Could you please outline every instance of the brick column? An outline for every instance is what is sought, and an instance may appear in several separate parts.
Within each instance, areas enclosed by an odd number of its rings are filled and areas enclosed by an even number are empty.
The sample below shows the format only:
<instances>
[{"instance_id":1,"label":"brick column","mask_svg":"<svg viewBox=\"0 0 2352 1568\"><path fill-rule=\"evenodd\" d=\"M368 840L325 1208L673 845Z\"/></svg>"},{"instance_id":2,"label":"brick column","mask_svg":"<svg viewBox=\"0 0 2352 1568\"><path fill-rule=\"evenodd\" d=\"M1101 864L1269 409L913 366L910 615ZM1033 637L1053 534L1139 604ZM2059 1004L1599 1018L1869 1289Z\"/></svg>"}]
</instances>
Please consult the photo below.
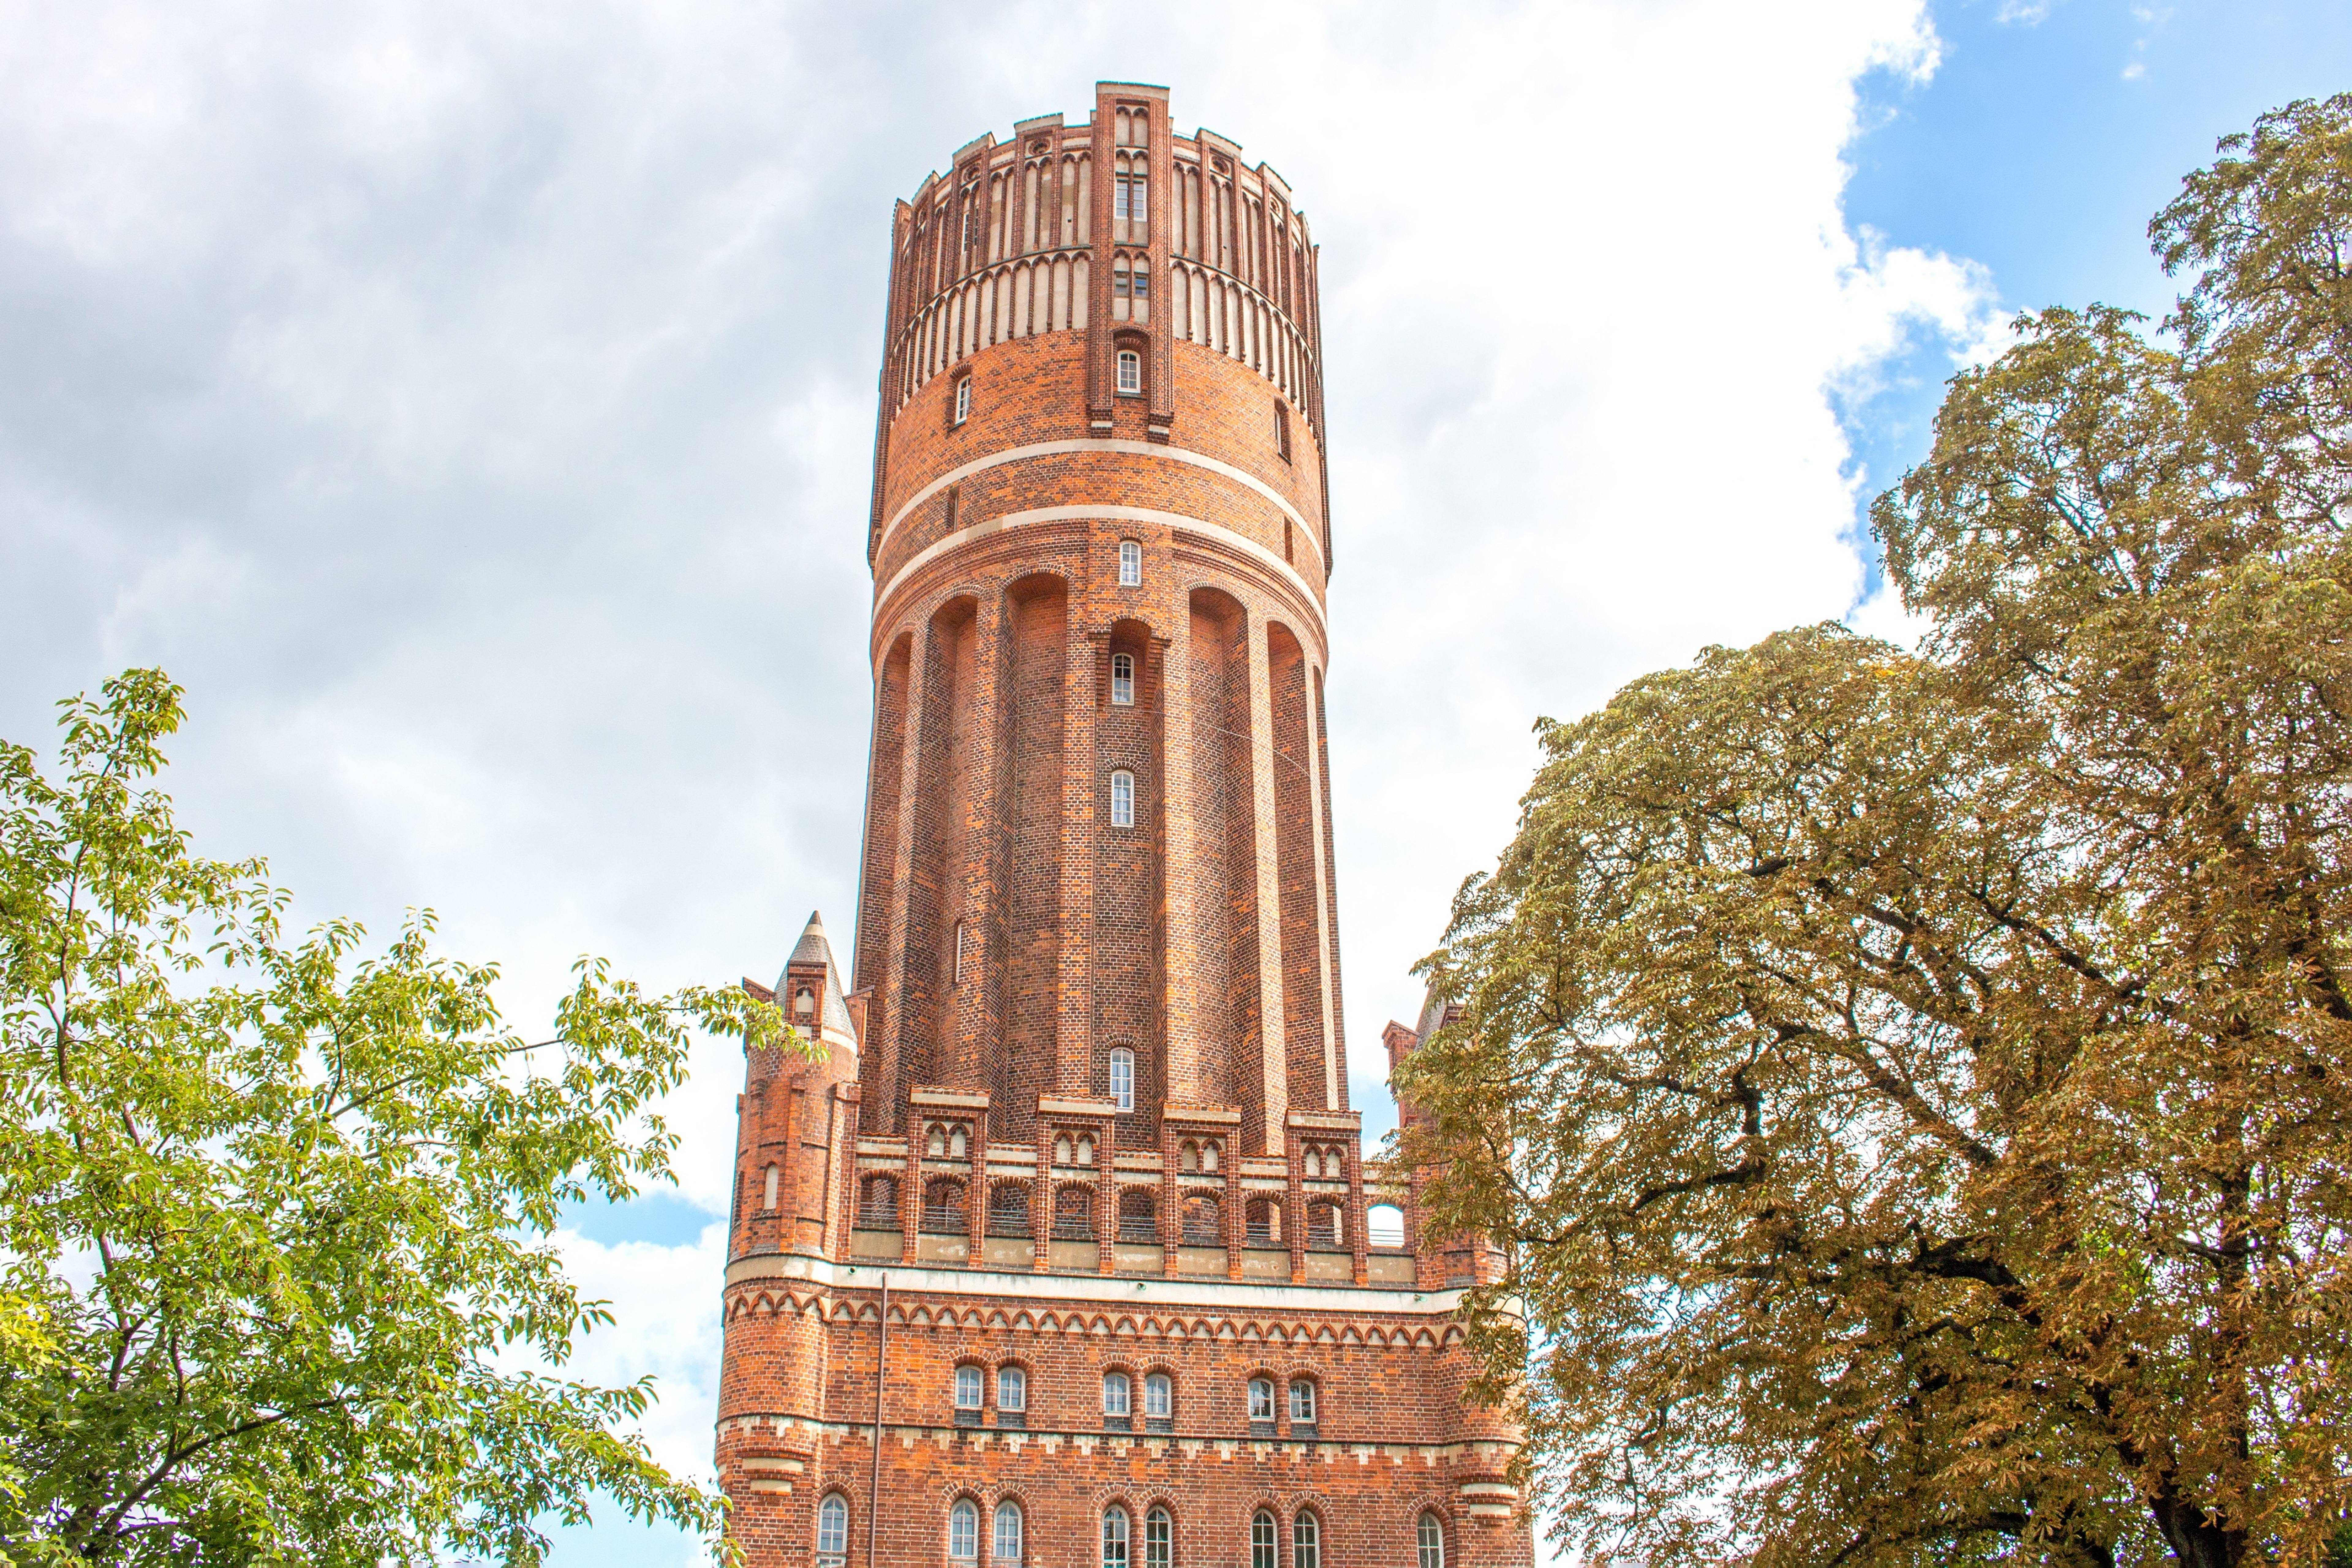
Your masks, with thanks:
<instances>
[{"instance_id":1,"label":"brick column","mask_svg":"<svg viewBox=\"0 0 2352 1568\"><path fill-rule=\"evenodd\" d=\"M1250 712L1251 790L1255 855L1258 980L1257 1058L1253 1067L1261 1089L1267 1154L1280 1152L1287 1142L1285 1126L1288 1106L1286 1030L1285 1022L1280 862L1273 774L1271 684L1265 621L1255 610L1244 610Z\"/></svg>"}]
</instances>

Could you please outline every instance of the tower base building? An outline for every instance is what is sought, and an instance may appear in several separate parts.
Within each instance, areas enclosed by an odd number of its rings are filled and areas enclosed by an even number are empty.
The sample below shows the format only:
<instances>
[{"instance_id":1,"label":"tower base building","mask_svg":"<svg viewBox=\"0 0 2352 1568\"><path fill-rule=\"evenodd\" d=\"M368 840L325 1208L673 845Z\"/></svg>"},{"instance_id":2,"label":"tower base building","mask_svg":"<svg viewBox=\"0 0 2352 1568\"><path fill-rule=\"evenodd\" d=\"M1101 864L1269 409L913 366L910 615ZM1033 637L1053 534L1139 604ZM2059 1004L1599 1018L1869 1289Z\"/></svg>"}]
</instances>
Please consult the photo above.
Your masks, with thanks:
<instances>
[{"instance_id":1,"label":"tower base building","mask_svg":"<svg viewBox=\"0 0 2352 1568\"><path fill-rule=\"evenodd\" d=\"M1527 1568L1533 1538L1510 1473L1520 1434L1500 1413L1465 1401L1475 1369L1452 1315L1461 1289L1497 1270L1483 1241L1422 1236L1415 1173L1368 1170L1347 1091L1324 716L1325 594L1330 572L1316 247L1282 177L1215 133L1173 134L1165 89L1107 83L1085 125L1049 115L971 142L896 210L871 518L873 744L851 984L814 916L772 990L803 1041L753 1046L740 1110L716 1455L749 1563L1003 1568ZM1391 1024L1391 1063L1423 1032Z\"/></svg>"}]
</instances>

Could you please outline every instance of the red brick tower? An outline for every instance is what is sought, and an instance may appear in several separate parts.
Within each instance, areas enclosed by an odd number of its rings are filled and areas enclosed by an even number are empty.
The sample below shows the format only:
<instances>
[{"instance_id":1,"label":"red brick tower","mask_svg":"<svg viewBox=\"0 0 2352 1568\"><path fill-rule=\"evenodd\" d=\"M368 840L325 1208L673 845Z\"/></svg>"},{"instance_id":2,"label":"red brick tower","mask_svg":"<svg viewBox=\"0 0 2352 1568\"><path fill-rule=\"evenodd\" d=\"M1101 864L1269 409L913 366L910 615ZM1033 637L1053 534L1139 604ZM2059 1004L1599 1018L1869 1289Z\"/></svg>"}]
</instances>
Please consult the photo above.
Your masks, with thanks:
<instances>
[{"instance_id":1,"label":"red brick tower","mask_svg":"<svg viewBox=\"0 0 2352 1568\"><path fill-rule=\"evenodd\" d=\"M970 143L897 210L870 531L876 707L854 992L845 994L821 923L812 917L775 993L827 1058L753 1049L741 1109L717 1458L751 1564L1318 1568L1531 1563L1531 1536L1507 1474L1518 1434L1461 1395L1472 1370L1450 1316L1459 1288L1494 1267L1485 1247L1412 1245L1412 1184L1366 1171L1346 1089L1322 695L1329 557L1316 251L1281 177L1211 132L1173 135L1165 89L1100 83L1089 124L1047 116Z\"/></svg>"}]
</instances>

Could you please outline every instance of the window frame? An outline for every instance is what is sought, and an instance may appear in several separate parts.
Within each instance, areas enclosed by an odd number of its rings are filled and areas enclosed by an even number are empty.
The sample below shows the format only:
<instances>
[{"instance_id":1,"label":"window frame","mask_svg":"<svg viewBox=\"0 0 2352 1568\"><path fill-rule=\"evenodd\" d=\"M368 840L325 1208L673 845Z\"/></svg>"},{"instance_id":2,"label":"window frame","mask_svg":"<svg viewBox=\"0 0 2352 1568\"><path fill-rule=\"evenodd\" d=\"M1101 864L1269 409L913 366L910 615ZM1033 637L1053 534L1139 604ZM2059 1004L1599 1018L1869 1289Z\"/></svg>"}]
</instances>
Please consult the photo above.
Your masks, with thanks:
<instances>
[{"instance_id":1,"label":"window frame","mask_svg":"<svg viewBox=\"0 0 2352 1568\"><path fill-rule=\"evenodd\" d=\"M1014 1364L1008 1363L996 1369L996 1384L997 1406L1000 1411L1026 1412L1026 1368ZM1011 1397L1008 1397L1008 1378L1010 1382Z\"/></svg>"},{"instance_id":2,"label":"window frame","mask_svg":"<svg viewBox=\"0 0 2352 1568\"><path fill-rule=\"evenodd\" d=\"M1110 700L1113 705L1132 706L1135 702L1135 661L1133 654L1116 651L1111 658L1111 689Z\"/></svg>"},{"instance_id":3,"label":"window frame","mask_svg":"<svg viewBox=\"0 0 2352 1568\"><path fill-rule=\"evenodd\" d=\"M1108 1417L1132 1417L1132 1379L1124 1372L1110 1370L1102 1375L1102 1414ZM1114 1386L1118 1390L1116 1408L1113 1396Z\"/></svg>"},{"instance_id":4,"label":"window frame","mask_svg":"<svg viewBox=\"0 0 2352 1568\"><path fill-rule=\"evenodd\" d=\"M848 1545L850 1512L846 1497L838 1491L828 1491L820 1501L816 1521L816 1554L819 1562L831 1567L845 1560ZM828 1527L837 1527L837 1536L829 1536Z\"/></svg>"},{"instance_id":5,"label":"window frame","mask_svg":"<svg viewBox=\"0 0 2352 1568\"><path fill-rule=\"evenodd\" d=\"M953 1407L960 1411L978 1411L983 1408L985 1401L985 1378L983 1369L976 1363L963 1363L955 1367Z\"/></svg>"},{"instance_id":6,"label":"window frame","mask_svg":"<svg viewBox=\"0 0 2352 1568\"><path fill-rule=\"evenodd\" d=\"M1123 587L1139 586L1141 583L1142 566L1142 553L1139 541L1124 539L1119 542L1118 555L1118 584Z\"/></svg>"},{"instance_id":7,"label":"window frame","mask_svg":"<svg viewBox=\"0 0 2352 1568\"><path fill-rule=\"evenodd\" d=\"M957 379L953 393L952 423L959 427L968 422L971 412L972 397L972 375L967 373Z\"/></svg>"},{"instance_id":8,"label":"window frame","mask_svg":"<svg viewBox=\"0 0 2352 1568\"><path fill-rule=\"evenodd\" d=\"M1279 1524L1269 1510L1260 1509L1253 1513L1250 1522L1250 1552L1251 1568L1279 1568Z\"/></svg>"},{"instance_id":9,"label":"window frame","mask_svg":"<svg viewBox=\"0 0 2352 1568\"><path fill-rule=\"evenodd\" d=\"M1116 350L1114 365L1115 374L1114 384L1117 395L1133 397L1143 395L1142 355L1139 351L1131 349Z\"/></svg>"},{"instance_id":10,"label":"window frame","mask_svg":"<svg viewBox=\"0 0 2352 1568\"><path fill-rule=\"evenodd\" d=\"M1114 1503L1105 1509L1101 1517L1101 1562L1104 1568L1130 1568L1131 1519L1123 1506Z\"/></svg>"},{"instance_id":11,"label":"window frame","mask_svg":"<svg viewBox=\"0 0 2352 1568\"><path fill-rule=\"evenodd\" d=\"M948 1523L947 1559L951 1563L977 1563L979 1559L980 1537L979 1510L976 1503L969 1496L955 1499L950 1508Z\"/></svg>"},{"instance_id":12,"label":"window frame","mask_svg":"<svg viewBox=\"0 0 2352 1568\"><path fill-rule=\"evenodd\" d=\"M1254 1422L1273 1422L1276 1418L1279 1405L1275 1382L1271 1377L1259 1376L1249 1379L1248 1396L1249 1419ZM1264 1415L1260 1414L1259 1395L1262 1392L1265 1395Z\"/></svg>"},{"instance_id":13,"label":"window frame","mask_svg":"<svg viewBox=\"0 0 2352 1568\"><path fill-rule=\"evenodd\" d=\"M1133 1113L1135 1106L1135 1081L1136 1054L1130 1047L1115 1047L1109 1053L1107 1068L1107 1083L1109 1098L1122 1114Z\"/></svg>"},{"instance_id":14,"label":"window frame","mask_svg":"<svg viewBox=\"0 0 2352 1568\"><path fill-rule=\"evenodd\" d=\"M1169 1373L1154 1372L1145 1376L1145 1415L1148 1419L1171 1420L1173 1416L1173 1379Z\"/></svg>"},{"instance_id":15,"label":"window frame","mask_svg":"<svg viewBox=\"0 0 2352 1568\"><path fill-rule=\"evenodd\" d=\"M1321 1568L1319 1517L1311 1510L1303 1508L1294 1518L1292 1531L1292 1568Z\"/></svg>"},{"instance_id":16,"label":"window frame","mask_svg":"<svg viewBox=\"0 0 2352 1568\"><path fill-rule=\"evenodd\" d=\"M990 1538L992 1568L1015 1568L1025 1559L1025 1511L1016 1500L1003 1498L992 1511ZM1013 1521L1012 1541L1009 1550L1005 1542L1005 1522L1008 1518Z\"/></svg>"},{"instance_id":17,"label":"window frame","mask_svg":"<svg viewBox=\"0 0 2352 1568\"><path fill-rule=\"evenodd\" d=\"M1116 769L1110 776L1109 826L1118 829L1131 829L1135 825L1135 775L1130 770Z\"/></svg>"},{"instance_id":18,"label":"window frame","mask_svg":"<svg viewBox=\"0 0 2352 1568\"><path fill-rule=\"evenodd\" d=\"M1164 1505L1155 1505L1147 1510L1144 1524L1144 1568L1172 1568L1173 1555L1172 1547L1173 1534L1171 1515Z\"/></svg>"},{"instance_id":19,"label":"window frame","mask_svg":"<svg viewBox=\"0 0 2352 1568\"><path fill-rule=\"evenodd\" d=\"M1293 1426L1319 1426L1319 1405L1317 1383L1311 1378L1296 1378L1289 1381L1288 1404L1290 1420Z\"/></svg>"},{"instance_id":20,"label":"window frame","mask_svg":"<svg viewBox=\"0 0 2352 1568\"><path fill-rule=\"evenodd\" d=\"M1425 1510L1418 1517L1416 1523L1416 1568L1445 1568L1445 1541L1443 1522L1433 1511Z\"/></svg>"}]
</instances>

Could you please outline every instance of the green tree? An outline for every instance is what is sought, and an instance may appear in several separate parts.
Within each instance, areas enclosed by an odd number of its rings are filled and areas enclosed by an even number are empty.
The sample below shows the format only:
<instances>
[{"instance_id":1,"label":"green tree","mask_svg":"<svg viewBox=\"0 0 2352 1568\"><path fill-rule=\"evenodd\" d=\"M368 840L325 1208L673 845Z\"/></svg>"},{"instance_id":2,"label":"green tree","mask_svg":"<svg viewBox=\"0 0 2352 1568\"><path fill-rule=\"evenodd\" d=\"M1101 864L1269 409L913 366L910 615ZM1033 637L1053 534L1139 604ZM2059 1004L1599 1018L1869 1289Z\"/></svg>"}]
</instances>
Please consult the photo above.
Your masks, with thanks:
<instances>
[{"instance_id":1,"label":"green tree","mask_svg":"<svg viewBox=\"0 0 2352 1568\"><path fill-rule=\"evenodd\" d=\"M1585 720L1538 725L1547 757L1496 870L1465 882L1432 970L1465 1013L1409 1060L1400 1088L1432 1112L1401 1152L1446 1167L1429 1196L1435 1229L1486 1228L1507 1247L1507 1279L1471 1304L1490 1393L1516 1401L1531 1434L1523 1463L1592 1560L1759 1563L2324 1562L2352 1506L2352 561L2346 510L2352 450L2352 94L2265 115L2151 224L2158 255L2195 279L2165 332L2107 308L2029 314L1998 362L1952 380L1927 459L1873 509L1890 577L1930 627L1916 655L1831 626L1803 627L1635 681Z\"/></svg>"},{"instance_id":2,"label":"green tree","mask_svg":"<svg viewBox=\"0 0 2352 1568\"><path fill-rule=\"evenodd\" d=\"M542 1556L542 1519L579 1522L600 1490L633 1514L719 1535L721 1500L663 1471L627 1426L653 1397L649 1381L609 1389L555 1376L577 1334L611 1318L568 1282L550 1237L566 1204L666 1179L677 1140L646 1108L684 1078L690 1026L735 1034L777 1027L772 1009L731 991L653 996L585 959L545 1041L531 1045L504 1026L491 998L498 971L435 954L430 915L415 918L381 954L361 957L362 929L333 921L291 941L263 863L195 858L153 780L182 715L179 689L155 670L132 670L63 707L60 782L24 746L0 743L0 946L5 1027L0 1106L0 1557L24 1564L430 1563L458 1556L528 1565Z\"/></svg>"}]
</instances>

